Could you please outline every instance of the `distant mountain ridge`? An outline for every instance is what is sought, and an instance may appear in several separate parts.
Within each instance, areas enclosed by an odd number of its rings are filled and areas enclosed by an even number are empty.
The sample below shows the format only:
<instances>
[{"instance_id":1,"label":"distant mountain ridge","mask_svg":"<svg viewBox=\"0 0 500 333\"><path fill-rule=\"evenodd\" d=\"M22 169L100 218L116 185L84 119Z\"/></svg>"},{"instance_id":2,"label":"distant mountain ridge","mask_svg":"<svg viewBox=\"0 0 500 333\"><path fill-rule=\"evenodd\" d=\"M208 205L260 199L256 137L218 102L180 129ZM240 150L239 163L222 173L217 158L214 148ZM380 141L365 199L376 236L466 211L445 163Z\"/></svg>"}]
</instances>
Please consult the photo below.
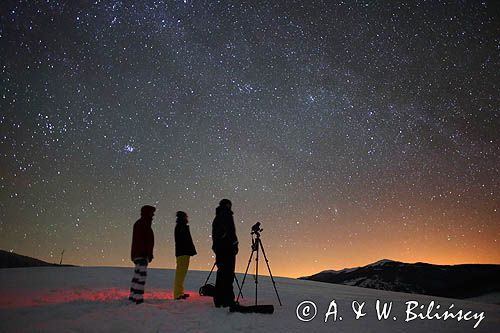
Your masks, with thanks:
<instances>
[{"instance_id":1,"label":"distant mountain ridge","mask_svg":"<svg viewBox=\"0 0 500 333\"><path fill-rule=\"evenodd\" d=\"M418 262L413 264L384 259L362 267L348 268L339 271L329 270L318 273L311 276L298 278L300 279L362 287L383 290L463 299L500 291L500 265L486 264L438 265Z\"/></svg>"},{"instance_id":2,"label":"distant mountain ridge","mask_svg":"<svg viewBox=\"0 0 500 333\"><path fill-rule=\"evenodd\" d=\"M46 262L41 260L26 256L21 255L8 251L0 250L0 268L6 268L27 267L50 266L60 266L60 265ZM61 265L63 266L69 266L67 265Z\"/></svg>"}]
</instances>

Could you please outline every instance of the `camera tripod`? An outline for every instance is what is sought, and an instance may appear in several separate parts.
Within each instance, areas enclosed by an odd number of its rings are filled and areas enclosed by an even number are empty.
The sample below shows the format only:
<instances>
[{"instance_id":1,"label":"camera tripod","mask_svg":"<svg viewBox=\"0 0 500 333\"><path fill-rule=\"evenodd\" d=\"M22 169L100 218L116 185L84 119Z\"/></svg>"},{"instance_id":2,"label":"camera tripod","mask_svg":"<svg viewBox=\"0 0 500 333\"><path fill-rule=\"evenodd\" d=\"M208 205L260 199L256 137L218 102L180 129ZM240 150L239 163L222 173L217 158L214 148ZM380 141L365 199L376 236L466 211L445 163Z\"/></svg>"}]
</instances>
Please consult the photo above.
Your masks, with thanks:
<instances>
[{"instance_id":1,"label":"camera tripod","mask_svg":"<svg viewBox=\"0 0 500 333\"><path fill-rule=\"evenodd\" d=\"M279 302L280 306L282 305L270 267L269 262L265 253L263 245L261 240L260 233L264 230L260 228L260 221L252 227L252 233L251 231L252 239L252 243L251 248L252 250L241 285L240 292L238 295L236 302L240 301L239 300L241 294L242 297L241 291L245 282L246 278L254 253L256 253L255 262L255 305L257 305L258 299L258 275L259 253L259 249L261 250L264 257L275 292Z\"/></svg>"},{"instance_id":2,"label":"camera tripod","mask_svg":"<svg viewBox=\"0 0 500 333\"><path fill-rule=\"evenodd\" d=\"M234 282L235 280L239 290L239 295L241 295L243 299L243 297L242 290L241 291L242 285L240 286L239 282L236 276L236 274L234 274ZM206 286L213 272L216 265L216 263L215 261L208 276L205 282L205 284Z\"/></svg>"}]
</instances>

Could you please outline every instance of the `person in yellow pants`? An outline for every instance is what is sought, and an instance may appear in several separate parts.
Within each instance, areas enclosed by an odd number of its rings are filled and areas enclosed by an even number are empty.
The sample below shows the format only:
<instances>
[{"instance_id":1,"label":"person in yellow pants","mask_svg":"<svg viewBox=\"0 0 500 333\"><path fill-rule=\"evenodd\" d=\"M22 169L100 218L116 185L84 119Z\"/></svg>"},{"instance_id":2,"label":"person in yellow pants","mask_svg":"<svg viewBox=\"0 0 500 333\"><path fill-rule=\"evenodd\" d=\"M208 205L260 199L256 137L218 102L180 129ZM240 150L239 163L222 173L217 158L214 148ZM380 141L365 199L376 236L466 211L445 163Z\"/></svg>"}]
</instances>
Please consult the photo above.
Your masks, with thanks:
<instances>
[{"instance_id":1,"label":"person in yellow pants","mask_svg":"<svg viewBox=\"0 0 500 333\"><path fill-rule=\"evenodd\" d=\"M177 300L189 298L189 294L184 293L184 281L189 267L190 257L197 254L190 232L188 224L188 217L186 213L182 211L178 211L176 214L176 224L174 233L175 235L176 270L173 297Z\"/></svg>"}]
</instances>

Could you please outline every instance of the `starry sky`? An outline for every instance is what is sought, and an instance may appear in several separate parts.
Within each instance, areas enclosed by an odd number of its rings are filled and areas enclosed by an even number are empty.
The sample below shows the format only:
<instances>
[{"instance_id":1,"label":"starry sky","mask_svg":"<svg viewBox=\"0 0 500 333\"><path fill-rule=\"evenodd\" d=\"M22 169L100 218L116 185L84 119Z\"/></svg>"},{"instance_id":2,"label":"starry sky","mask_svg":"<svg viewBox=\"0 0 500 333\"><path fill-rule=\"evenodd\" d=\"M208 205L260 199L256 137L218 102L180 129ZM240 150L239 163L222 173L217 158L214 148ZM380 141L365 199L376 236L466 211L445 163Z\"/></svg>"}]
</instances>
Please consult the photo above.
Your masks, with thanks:
<instances>
[{"instance_id":1,"label":"starry sky","mask_svg":"<svg viewBox=\"0 0 500 333\"><path fill-rule=\"evenodd\" d=\"M231 198L240 246L236 271L244 271L250 254L250 227L259 220L263 225L262 239L274 275L296 277L324 270L364 265L385 258L409 262L420 261L441 264L474 263L500 263L500 191L499 8L491 1L242 1L45 1L1 1L0 12L0 248L58 263L64 249L64 262L80 265L130 266L131 232L143 204L157 206L153 227L156 237L155 260L150 267L175 268L173 232L177 209L189 214L191 232L199 254L192 259L190 269L210 270L213 263L210 234L216 206L221 198Z\"/></svg>"}]
</instances>

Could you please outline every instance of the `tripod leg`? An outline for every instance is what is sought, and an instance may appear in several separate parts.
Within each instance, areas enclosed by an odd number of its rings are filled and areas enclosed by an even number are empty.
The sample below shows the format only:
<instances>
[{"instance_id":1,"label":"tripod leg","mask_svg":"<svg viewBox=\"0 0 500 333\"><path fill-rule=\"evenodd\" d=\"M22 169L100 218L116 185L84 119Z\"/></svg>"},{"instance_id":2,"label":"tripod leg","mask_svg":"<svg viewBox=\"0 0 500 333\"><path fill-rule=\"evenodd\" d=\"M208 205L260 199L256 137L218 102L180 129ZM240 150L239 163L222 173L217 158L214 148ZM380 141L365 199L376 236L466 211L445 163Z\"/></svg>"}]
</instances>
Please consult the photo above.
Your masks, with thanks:
<instances>
[{"instance_id":1,"label":"tripod leg","mask_svg":"<svg viewBox=\"0 0 500 333\"><path fill-rule=\"evenodd\" d=\"M238 280L236 276L236 275L235 273L234 278L238 287L239 291L238 298L241 294L241 298L244 298L242 294L242 291Z\"/></svg>"},{"instance_id":2,"label":"tripod leg","mask_svg":"<svg viewBox=\"0 0 500 333\"><path fill-rule=\"evenodd\" d=\"M256 263L255 282L255 305L257 305L258 299L258 273L259 255L259 245L258 241L261 239L257 236L256 257Z\"/></svg>"},{"instance_id":3,"label":"tripod leg","mask_svg":"<svg viewBox=\"0 0 500 333\"><path fill-rule=\"evenodd\" d=\"M205 286L207 284L214 269L216 265L215 261L210 272L205 282Z\"/></svg>"},{"instance_id":4,"label":"tripod leg","mask_svg":"<svg viewBox=\"0 0 500 333\"><path fill-rule=\"evenodd\" d=\"M276 285L272 274L271 271L267 257L265 253L264 248L262 242L259 237L258 241L258 245L262 250L262 252L264 256L269 273L278 299L280 306L282 306L282 304L279 295L277 291Z\"/></svg>"},{"instance_id":5,"label":"tripod leg","mask_svg":"<svg viewBox=\"0 0 500 333\"><path fill-rule=\"evenodd\" d=\"M252 247L252 251L249 259L248 262L245 272L242 282L239 294L238 295L236 302L240 301L239 300L240 294L242 297L242 295L241 291L244 285L248 271L253 255L254 251Z\"/></svg>"}]
</instances>

